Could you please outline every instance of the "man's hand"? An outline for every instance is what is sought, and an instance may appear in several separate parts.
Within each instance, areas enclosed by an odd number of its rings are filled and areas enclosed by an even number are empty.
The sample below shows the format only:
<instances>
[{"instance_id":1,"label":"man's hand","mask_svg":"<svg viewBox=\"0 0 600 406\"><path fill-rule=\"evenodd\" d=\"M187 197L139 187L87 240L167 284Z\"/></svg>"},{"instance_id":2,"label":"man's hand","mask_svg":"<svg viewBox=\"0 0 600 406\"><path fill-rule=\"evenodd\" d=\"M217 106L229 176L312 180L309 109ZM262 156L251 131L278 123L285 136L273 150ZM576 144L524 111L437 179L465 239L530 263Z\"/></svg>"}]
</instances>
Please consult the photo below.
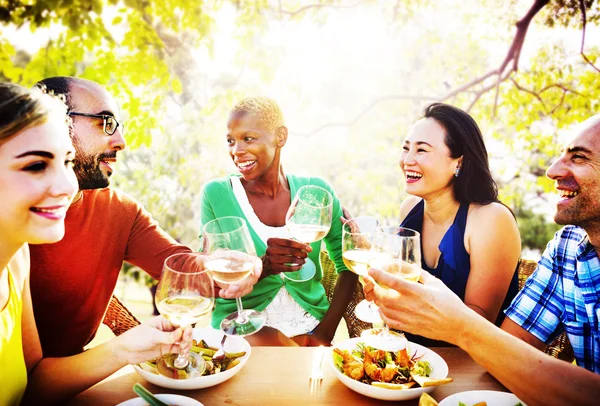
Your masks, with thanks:
<instances>
[{"instance_id":1,"label":"man's hand","mask_svg":"<svg viewBox=\"0 0 600 406\"><path fill-rule=\"evenodd\" d=\"M379 307L382 318L388 325L394 328L435 339L456 343L455 339L463 323L472 311L444 283L427 272L422 270L420 283L409 282L399 277L371 267L368 274L376 282L391 288L389 289L382 288L367 277L364 289L367 300L374 300Z\"/></svg>"},{"instance_id":2,"label":"man's hand","mask_svg":"<svg viewBox=\"0 0 600 406\"><path fill-rule=\"evenodd\" d=\"M279 238L269 238L267 241L267 249L263 258L264 270L263 277L274 275L284 272L289 272L298 271L305 264L308 253L312 251L312 247L308 244L289 239Z\"/></svg>"}]
</instances>

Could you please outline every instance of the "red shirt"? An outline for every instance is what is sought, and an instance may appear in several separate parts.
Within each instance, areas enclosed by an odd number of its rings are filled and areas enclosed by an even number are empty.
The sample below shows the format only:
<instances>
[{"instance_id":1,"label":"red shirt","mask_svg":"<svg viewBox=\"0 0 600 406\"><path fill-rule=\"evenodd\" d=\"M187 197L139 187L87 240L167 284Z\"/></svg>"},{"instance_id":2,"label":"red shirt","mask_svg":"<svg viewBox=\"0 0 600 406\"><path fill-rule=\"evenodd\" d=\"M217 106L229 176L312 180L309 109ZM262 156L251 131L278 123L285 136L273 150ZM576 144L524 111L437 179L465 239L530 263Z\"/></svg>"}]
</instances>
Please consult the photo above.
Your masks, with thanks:
<instances>
[{"instance_id":1,"label":"red shirt","mask_svg":"<svg viewBox=\"0 0 600 406\"><path fill-rule=\"evenodd\" d=\"M107 189L85 190L81 198L72 204L67 213L65 221L66 233L62 240L53 244L31 245L31 275L30 282L34 313L44 357L59 357L81 353L85 345L93 338L102 320L115 287L123 260L140 267L157 280L160 276L165 258L177 252L190 251L187 247L180 245L163 231L142 206L121 191Z\"/></svg>"}]
</instances>

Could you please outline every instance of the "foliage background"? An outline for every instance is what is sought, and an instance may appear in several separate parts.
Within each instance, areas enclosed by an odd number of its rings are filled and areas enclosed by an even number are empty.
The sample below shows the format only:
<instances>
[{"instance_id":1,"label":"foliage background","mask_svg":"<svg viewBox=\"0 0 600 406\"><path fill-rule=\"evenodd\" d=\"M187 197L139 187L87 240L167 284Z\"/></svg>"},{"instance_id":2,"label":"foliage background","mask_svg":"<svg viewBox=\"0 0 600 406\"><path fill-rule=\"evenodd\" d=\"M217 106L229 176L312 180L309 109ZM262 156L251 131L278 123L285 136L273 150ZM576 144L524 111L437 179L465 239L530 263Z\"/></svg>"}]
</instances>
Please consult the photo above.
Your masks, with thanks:
<instances>
[{"instance_id":1,"label":"foliage background","mask_svg":"<svg viewBox=\"0 0 600 406\"><path fill-rule=\"evenodd\" d=\"M236 171L227 154L225 138L227 111L242 96L265 94L280 101L291 135L284 152L284 170L326 177L332 183L345 205L354 213L376 215L383 221L396 221L404 187L397 164L402 139L428 102L441 99L471 111L485 134L494 174L501 188L501 198L518 216L525 249L542 249L558 227L551 222L552 186L543 173L556 154L565 129L600 110L600 12L597 0L522 1L506 0L389 1L381 0L182 0L46 0L40 1L0 0L0 78L29 86L45 77L57 75L81 76L105 84L119 102L127 127L128 149L122 154L113 183L141 201L172 236L196 249L199 230L199 191L204 181ZM497 82L494 76L458 92L461 86L501 65L517 32L515 24L537 3L542 4L527 31L517 68ZM582 6L586 13L585 42L582 48Z\"/></svg>"}]
</instances>

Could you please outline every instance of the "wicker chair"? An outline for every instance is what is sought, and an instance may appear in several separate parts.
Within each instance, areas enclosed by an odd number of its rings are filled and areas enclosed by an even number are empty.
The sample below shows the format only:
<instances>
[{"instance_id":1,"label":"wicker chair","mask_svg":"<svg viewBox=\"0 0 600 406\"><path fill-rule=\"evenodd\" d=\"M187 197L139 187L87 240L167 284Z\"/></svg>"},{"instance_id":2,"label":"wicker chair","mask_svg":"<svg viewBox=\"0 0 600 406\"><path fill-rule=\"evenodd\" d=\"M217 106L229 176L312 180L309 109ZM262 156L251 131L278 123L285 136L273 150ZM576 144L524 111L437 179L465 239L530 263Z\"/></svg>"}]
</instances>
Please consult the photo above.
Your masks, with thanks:
<instances>
[{"instance_id":1,"label":"wicker chair","mask_svg":"<svg viewBox=\"0 0 600 406\"><path fill-rule=\"evenodd\" d=\"M350 338L358 337L363 330L372 328L372 324L361 321L356 317L354 312L357 304L364 299L364 293L361 285L357 283L355 289L352 299L348 305L343 316L346 322ZM337 275L333 261L329 258L328 253L323 249L320 254L321 265L323 273L323 278L321 282L325 289L328 300L331 302L334 292L337 279Z\"/></svg>"},{"instance_id":2,"label":"wicker chair","mask_svg":"<svg viewBox=\"0 0 600 406\"><path fill-rule=\"evenodd\" d=\"M103 324L107 325L112 330L116 337L141 323L125 306L114 294L111 299L103 320Z\"/></svg>"},{"instance_id":3,"label":"wicker chair","mask_svg":"<svg viewBox=\"0 0 600 406\"><path fill-rule=\"evenodd\" d=\"M574 353L568 338L565 332L562 332L545 350L546 353L556 358L570 362L574 361ZM537 262L531 260L521 259L519 265L518 271L519 289L522 289L527 279L535 270L537 266Z\"/></svg>"}]
</instances>

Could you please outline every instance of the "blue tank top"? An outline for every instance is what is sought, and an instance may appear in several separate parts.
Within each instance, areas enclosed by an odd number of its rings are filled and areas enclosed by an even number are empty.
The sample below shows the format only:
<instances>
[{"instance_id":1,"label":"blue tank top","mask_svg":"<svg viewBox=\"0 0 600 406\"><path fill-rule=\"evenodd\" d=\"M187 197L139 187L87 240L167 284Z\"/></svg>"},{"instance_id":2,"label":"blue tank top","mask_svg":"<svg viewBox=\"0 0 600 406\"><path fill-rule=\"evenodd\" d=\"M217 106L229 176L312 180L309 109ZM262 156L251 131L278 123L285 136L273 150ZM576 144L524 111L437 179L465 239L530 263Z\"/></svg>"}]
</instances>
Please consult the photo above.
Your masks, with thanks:
<instances>
[{"instance_id":1,"label":"blue tank top","mask_svg":"<svg viewBox=\"0 0 600 406\"><path fill-rule=\"evenodd\" d=\"M438 247L441 253L435 269L428 268L422 255L422 268L426 270L439 279L464 301L467 281L470 273L470 256L464 246L464 236L466 227L469 204L461 204L453 222L443 237ZM424 203L422 199L408 214L400 225L406 227L422 233L424 209ZM518 265L510 284L506 297L496 321L496 325L500 325L504 317L504 311L518 292ZM407 334L408 340L427 346L450 346L448 343L427 339L423 337Z\"/></svg>"}]
</instances>

